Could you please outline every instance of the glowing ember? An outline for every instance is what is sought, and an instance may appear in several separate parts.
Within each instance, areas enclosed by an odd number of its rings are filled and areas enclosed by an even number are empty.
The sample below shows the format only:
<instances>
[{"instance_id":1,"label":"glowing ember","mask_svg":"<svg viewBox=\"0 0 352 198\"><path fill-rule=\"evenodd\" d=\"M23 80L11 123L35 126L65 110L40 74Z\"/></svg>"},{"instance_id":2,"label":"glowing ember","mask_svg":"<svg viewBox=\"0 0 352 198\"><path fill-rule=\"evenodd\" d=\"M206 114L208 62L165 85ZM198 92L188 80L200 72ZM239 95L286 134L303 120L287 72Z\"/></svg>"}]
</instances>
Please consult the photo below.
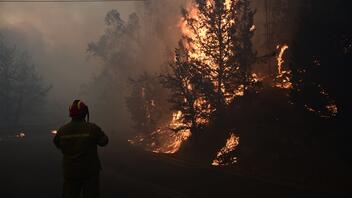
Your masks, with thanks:
<instances>
[{"instance_id":1,"label":"glowing ember","mask_svg":"<svg viewBox=\"0 0 352 198\"><path fill-rule=\"evenodd\" d=\"M325 111L324 109L322 110L315 109L312 107L306 104L307 105L304 105L307 111L311 112L322 118L328 118L335 117L338 113L338 108L336 104L332 103L325 106Z\"/></svg>"},{"instance_id":2,"label":"glowing ember","mask_svg":"<svg viewBox=\"0 0 352 198\"><path fill-rule=\"evenodd\" d=\"M226 144L217 154L215 159L213 160L212 165L215 166L225 165L229 165L233 164L237 162L237 157L230 157L230 159L229 160L225 160L225 156L235 150L236 148L239 144L239 137L238 137L233 133L231 133L229 138L227 139Z\"/></svg>"},{"instance_id":3,"label":"glowing ember","mask_svg":"<svg viewBox=\"0 0 352 198\"><path fill-rule=\"evenodd\" d=\"M250 29L251 33L252 32L256 30L256 25L255 27L254 23Z\"/></svg>"},{"instance_id":4,"label":"glowing ember","mask_svg":"<svg viewBox=\"0 0 352 198\"><path fill-rule=\"evenodd\" d=\"M330 113L332 116L336 116L337 112L338 114L338 109L336 105L337 104L329 104L331 105L327 105L326 108Z\"/></svg>"}]
</instances>

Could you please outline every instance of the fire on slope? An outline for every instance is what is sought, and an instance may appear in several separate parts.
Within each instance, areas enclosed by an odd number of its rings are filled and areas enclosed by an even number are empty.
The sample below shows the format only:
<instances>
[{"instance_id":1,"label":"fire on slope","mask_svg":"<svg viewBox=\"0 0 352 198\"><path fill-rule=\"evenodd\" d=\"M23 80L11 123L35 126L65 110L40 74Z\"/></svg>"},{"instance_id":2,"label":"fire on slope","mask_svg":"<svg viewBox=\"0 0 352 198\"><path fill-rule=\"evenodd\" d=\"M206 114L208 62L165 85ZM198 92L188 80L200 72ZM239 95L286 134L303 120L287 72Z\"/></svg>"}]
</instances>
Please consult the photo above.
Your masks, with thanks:
<instances>
[{"instance_id":1,"label":"fire on slope","mask_svg":"<svg viewBox=\"0 0 352 198\"><path fill-rule=\"evenodd\" d=\"M132 144L141 146L147 150L157 153L174 153L178 151L182 144L184 142L190 137L191 133L190 128L192 127L190 123L184 123L183 114L180 110L176 112L173 112L169 122L158 127L151 133L139 135L128 141ZM189 38L192 42L184 42L185 46L188 50L188 56L191 58L208 65L215 70L217 66L213 59L209 58L202 48L202 43L207 42L208 37L207 35L208 31L207 27L198 22L201 16L197 7L192 4L189 5L187 17L191 18L193 22L192 27L184 17L180 19L179 27L183 36ZM284 67L285 61L285 55L290 47L286 44L281 44L277 46L278 54L276 58L277 64L277 72L274 76L274 87L281 89L292 89L293 87L291 80L292 73L289 69ZM232 157L229 161L229 153L233 152L239 143L239 137L235 136L232 132L230 136L227 140L226 144L217 154L215 159L213 160L212 165L216 166L221 165L228 165L236 162L238 158ZM244 85L240 85L235 91L230 91L225 88L224 84L219 84L216 80L213 80L214 87L220 88L227 104L232 103L236 97L243 96L246 89ZM209 114L215 109L211 106L209 106L204 98L197 98L194 102L193 107L198 111L204 112L204 114ZM198 116L196 119L196 124L203 125L207 125L209 121L208 117ZM263 81L263 77L253 73L251 79L255 82ZM337 113L337 109L336 105L328 105L327 109L335 114ZM226 9L229 9L231 4L232 0L225 0ZM185 82L187 88L192 92L193 87L189 82ZM223 21L224 26L235 23L235 21ZM223 60L225 60L233 53L229 49L228 56L224 56ZM255 31L256 26L253 24L249 31ZM229 37L225 32L223 39L226 41ZM211 7L212 0L207 0L206 3ZM213 79L216 77L216 73L212 72L211 75ZM142 95L144 95L144 90L142 90ZM152 105L156 105L152 100ZM194 33L196 28L197 34Z\"/></svg>"},{"instance_id":2,"label":"fire on slope","mask_svg":"<svg viewBox=\"0 0 352 198\"><path fill-rule=\"evenodd\" d=\"M140 145L145 149L152 152L157 153L167 153L171 154L177 152L180 148L183 142L187 140L191 135L191 133L188 125L183 123L182 116L182 112L178 111L173 113L170 122L166 126L160 127L151 133L147 135L143 134L144 135L138 135L134 138L132 140L128 140L131 144L136 145Z\"/></svg>"},{"instance_id":3,"label":"fire on slope","mask_svg":"<svg viewBox=\"0 0 352 198\"><path fill-rule=\"evenodd\" d=\"M235 157L232 155L226 156L229 154L234 151L239 144L239 137L234 134L235 133L230 133L230 137L226 140L226 143L224 147L220 149L217 154L215 159L213 160L212 165L215 166L224 166L233 164L237 162L237 157Z\"/></svg>"},{"instance_id":4,"label":"fire on slope","mask_svg":"<svg viewBox=\"0 0 352 198\"><path fill-rule=\"evenodd\" d=\"M178 111L173 113L169 122L163 126L159 127L151 133L147 135L140 135L129 141L131 144L140 145L150 151L158 153L173 153L177 152L184 141L186 141L191 134L190 129L192 127L190 123L185 123L182 112ZM179 27L183 36L191 39L194 42L188 42L184 43L189 53L189 57L209 65L213 70L210 75L213 79L217 75L215 71L217 66L213 60L207 56L202 47L201 42L207 42L208 37L207 36L208 29L200 23L201 19L199 13L198 7L191 3L188 9L188 14L194 23L192 27L185 18L181 17ZM196 116L196 125L206 125L209 123L209 119L203 115L208 115L215 110L205 99L200 97L195 99L193 106L195 110L202 113ZM243 96L245 87L240 85L233 93L227 90L224 84L220 84L215 80L213 80L214 87L220 88L227 104L231 103L236 96ZM233 0L224 0L225 9L230 9ZM222 26L224 27L236 23L232 21L222 21ZM209 8L212 7L213 0L207 0L206 4ZM225 34L223 39L227 40L230 39L230 33ZM188 85L186 86L191 92L193 88L191 84L184 82ZM250 32L255 30L255 24L250 28ZM194 28L197 28L197 34L194 33ZM225 61L230 55L223 57ZM230 49L228 53L232 53ZM254 73L253 78L256 76ZM187 101L186 97L184 100Z\"/></svg>"},{"instance_id":5,"label":"fire on slope","mask_svg":"<svg viewBox=\"0 0 352 198\"><path fill-rule=\"evenodd\" d=\"M326 100L325 108L323 105L323 108L315 108L308 104L306 104L304 105L307 111L308 111L322 118L331 118L337 116L338 112L338 108L336 103L334 99L331 98L331 97L325 89L323 89L321 85L317 85L317 87L320 91L319 90L320 97L321 97Z\"/></svg>"}]
</instances>

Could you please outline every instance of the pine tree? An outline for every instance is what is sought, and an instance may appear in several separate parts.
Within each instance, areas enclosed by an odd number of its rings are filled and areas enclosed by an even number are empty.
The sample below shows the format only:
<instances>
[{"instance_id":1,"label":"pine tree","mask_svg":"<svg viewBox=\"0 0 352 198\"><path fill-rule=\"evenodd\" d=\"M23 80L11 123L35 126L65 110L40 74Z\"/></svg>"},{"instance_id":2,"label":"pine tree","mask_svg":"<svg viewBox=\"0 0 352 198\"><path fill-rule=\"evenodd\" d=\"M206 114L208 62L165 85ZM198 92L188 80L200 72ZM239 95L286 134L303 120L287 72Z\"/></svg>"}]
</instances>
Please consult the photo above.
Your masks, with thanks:
<instances>
[{"instance_id":1,"label":"pine tree","mask_svg":"<svg viewBox=\"0 0 352 198\"><path fill-rule=\"evenodd\" d=\"M254 34L254 26L253 19L255 12L252 11L250 7L250 2L247 0L238 0L235 8L237 14L235 16L235 20L236 22L232 29L231 39L234 40L235 44L232 48L234 54L233 61L237 67L235 72L237 75L237 80L234 84L244 85L244 92L251 90L257 85L252 78L251 66L255 63L256 54L253 50L253 46L251 40Z\"/></svg>"},{"instance_id":2,"label":"pine tree","mask_svg":"<svg viewBox=\"0 0 352 198\"><path fill-rule=\"evenodd\" d=\"M204 92L204 84L202 81L201 74L196 65L192 63L189 59L188 51L180 40L179 46L176 50L176 58L175 62L170 64L170 67L172 72L162 75L161 82L165 87L171 90L171 94L170 101L173 104L172 109L175 111L181 111L183 115L183 119L187 126L190 126L190 129L195 129L197 125L205 124L205 121L208 120L211 111L203 111L208 108L203 105L208 105L203 102L205 97Z\"/></svg>"},{"instance_id":3,"label":"pine tree","mask_svg":"<svg viewBox=\"0 0 352 198\"><path fill-rule=\"evenodd\" d=\"M211 119L223 113L229 105L233 103L235 97L244 93L251 89L255 83L252 79L251 72L251 66L254 62L256 54L253 52L251 40L253 33L253 19L254 13L250 8L248 0L219 1L214 1L196 0L193 10L183 10L184 24L183 35L185 35L176 52L176 62L170 66L172 72L165 80L167 86L173 93L172 101L175 108L185 113L184 117L194 125L200 123L205 120L205 124Z\"/></svg>"}]
</instances>

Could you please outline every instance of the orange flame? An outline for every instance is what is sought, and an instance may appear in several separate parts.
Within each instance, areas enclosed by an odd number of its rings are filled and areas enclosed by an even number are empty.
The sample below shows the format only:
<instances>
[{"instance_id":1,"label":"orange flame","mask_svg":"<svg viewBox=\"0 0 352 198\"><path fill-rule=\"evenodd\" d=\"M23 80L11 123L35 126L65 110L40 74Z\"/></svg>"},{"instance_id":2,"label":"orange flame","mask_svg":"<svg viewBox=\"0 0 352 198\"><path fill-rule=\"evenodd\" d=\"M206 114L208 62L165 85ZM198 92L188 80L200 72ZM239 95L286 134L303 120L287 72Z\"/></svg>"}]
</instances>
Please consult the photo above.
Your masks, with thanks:
<instances>
[{"instance_id":1,"label":"orange flame","mask_svg":"<svg viewBox=\"0 0 352 198\"><path fill-rule=\"evenodd\" d=\"M170 122L164 127L160 127L150 134L146 135L140 135L136 136L133 140L128 140L128 142L134 145L141 145L147 150L156 153L166 153L170 154L175 153L179 150L181 146L191 135L190 131L189 126L183 123L183 115L181 111L177 111L172 114L172 118Z\"/></svg>"},{"instance_id":2,"label":"orange flame","mask_svg":"<svg viewBox=\"0 0 352 198\"><path fill-rule=\"evenodd\" d=\"M292 88L291 77L291 71L289 70L285 70L283 69L283 65L285 61L283 58L283 57L285 53L289 47L287 44L283 44L285 45L278 45L277 48L279 51L279 53L277 59L277 65L278 73L276 77L276 82L277 82L275 86L279 88L286 89L290 89Z\"/></svg>"},{"instance_id":3,"label":"orange flame","mask_svg":"<svg viewBox=\"0 0 352 198\"><path fill-rule=\"evenodd\" d=\"M280 49L279 56L278 54L277 60L278 70L278 74L281 75L282 73L282 66L284 62L283 57L283 56L285 52L289 47L289 46L285 44L280 47L280 45L277 46L277 49Z\"/></svg>"},{"instance_id":4,"label":"orange flame","mask_svg":"<svg viewBox=\"0 0 352 198\"><path fill-rule=\"evenodd\" d=\"M238 137L233 133L231 133L229 138L226 141L226 143L224 147L220 149L220 150L217 154L215 159L213 160L212 164L213 166L228 165L232 164L237 162L237 157L232 157L229 162L226 163L221 157L235 150L236 148L239 144L239 137Z\"/></svg>"}]
</instances>

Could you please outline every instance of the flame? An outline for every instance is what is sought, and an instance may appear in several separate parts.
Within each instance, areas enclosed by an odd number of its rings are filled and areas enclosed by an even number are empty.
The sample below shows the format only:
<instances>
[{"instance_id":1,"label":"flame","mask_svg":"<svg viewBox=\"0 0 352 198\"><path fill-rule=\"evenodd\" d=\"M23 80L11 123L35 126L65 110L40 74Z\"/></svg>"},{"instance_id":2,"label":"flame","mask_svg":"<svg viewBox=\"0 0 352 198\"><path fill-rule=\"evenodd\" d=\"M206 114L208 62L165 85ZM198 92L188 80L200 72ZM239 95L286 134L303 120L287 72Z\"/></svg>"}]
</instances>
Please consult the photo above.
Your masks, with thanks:
<instances>
[{"instance_id":1,"label":"flame","mask_svg":"<svg viewBox=\"0 0 352 198\"><path fill-rule=\"evenodd\" d=\"M52 129L51 134L55 134L53 135L57 134L57 130L53 130Z\"/></svg>"},{"instance_id":2,"label":"flame","mask_svg":"<svg viewBox=\"0 0 352 198\"><path fill-rule=\"evenodd\" d=\"M190 128L188 124L183 124L183 114L180 110L176 112L172 113L172 117L170 121L167 126L158 128L150 134L146 135L140 135L136 136L133 140L128 140L128 142L134 145L141 145L147 150L156 153L166 153L170 154L175 153L179 150L182 145L191 135Z\"/></svg>"},{"instance_id":3,"label":"flame","mask_svg":"<svg viewBox=\"0 0 352 198\"><path fill-rule=\"evenodd\" d=\"M253 24L250 29L250 32L252 32L256 30L256 26Z\"/></svg>"},{"instance_id":4,"label":"flame","mask_svg":"<svg viewBox=\"0 0 352 198\"><path fill-rule=\"evenodd\" d=\"M204 114L208 115L214 111L215 109L208 104L205 98L200 97L196 99L193 105L196 110L202 112ZM201 125L207 125L209 123L209 119L201 114L196 116L196 124Z\"/></svg>"},{"instance_id":5,"label":"flame","mask_svg":"<svg viewBox=\"0 0 352 198\"><path fill-rule=\"evenodd\" d=\"M333 116L336 116L338 112L338 108L336 104L330 104L326 106L327 111Z\"/></svg>"},{"instance_id":6,"label":"flame","mask_svg":"<svg viewBox=\"0 0 352 198\"><path fill-rule=\"evenodd\" d=\"M190 2L187 9L187 14L185 17L181 17L179 24L180 31L184 37L192 42L185 42L184 45L188 50L188 55L190 59L201 62L213 69L212 70L209 77L211 78L215 89L218 89L219 87L223 95L226 104L231 104L235 97L242 96L244 95L244 86L240 85L235 91L229 89L224 86L224 84L219 84L217 80L219 67L216 60L212 56L207 55L202 45L205 43L209 43L209 30L207 26L202 23L202 21L207 20L204 16L199 13L199 8ZM224 9L228 10L232 9L232 6L235 6L237 2L233 0L223 0ZM236 22L232 19L226 19L224 16L221 26L225 28L230 27ZM214 0L207 0L205 5L210 12L214 9ZM228 30L223 33L223 42L225 43L231 39L231 34ZM232 56L234 52L230 49L225 50L228 52L223 58L224 62L225 61L229 60L229 57ZM210 112L211 107L205 106L207 107L202 107L206 109L201 110L205 112ZM253 23L249 31L255 31L256 27ZM198 105L204 99L199 99L196 106L200 107L203 105ZM208 122L202 119L198 119L200 124ZM191 25L188 21L192 21ZM187 89L191 89L191 87Z\"/></svg>"},{"instance_id":7,"label":"flame","mask_svg":"<svg viewBox=\"0 0 352 198\"><path fill-rule=\"evenodd\" d=\"M311 112L322 118L328 118L335 117L338 113L338 108L336 104L334 103L332 103L325 106L325 110L319 110L315 109L312 107L306 104L304 105L307 111Z\"/></svg>"},{"instance_id":8,"label":"flame","mask_svg":"<svg viewBox=\"0 0 352 198\"><path fill-rule=\"evenodd\" d=\"M231 133L229 138L226 141L226 143L224 147L220 149L212 163L213 166L228 165L233 164L237 162L237 157L231 157L229 161L230 162L225 162L225 160L223 158L225 155L235 150L236 148L239 144L239 137L238 137L233 133Z\"/></svg>"},{"instance_id":9,"label":"flame","mask_svg":"<svg viewBox=\"0 0 352 198\"><path fill-rule=\"evenodd\" d=\"M292 88L291 77L291 71L289 70L285 70L283 69L283 65L285 61L283 58L283 57L288 48L290 47L286 44L282 44L284 45L278 45L277 48L279 51L277 59L277 65L278 73L276 77L276 82L275 86L282 89L290 89Z\"/></svg>"},{"instance_id":10,"label":"flame","mask_svg":"<svg viewBox=\"0 0 352 198\"><path fill-rule=\"evenodd\" d=\"M230 9L231 7L231 3L232 5L233 0L225 0L225 5L226 9Z\"/></svg>"},{"instance_id":11,"label":"flame","mask_svg":"<svg viewBox=\"0 0 352 198\"><path fill-rule=\"evenodd\" d=\"M282 74L282 66L284 62L283 57L283 56L285 52L289 47L289 46L285 44L281 46L279 45L278 44L277 49L280 49L279 54L277 58L278 72L279 75Z\"/></svg>"}]
</instances>

